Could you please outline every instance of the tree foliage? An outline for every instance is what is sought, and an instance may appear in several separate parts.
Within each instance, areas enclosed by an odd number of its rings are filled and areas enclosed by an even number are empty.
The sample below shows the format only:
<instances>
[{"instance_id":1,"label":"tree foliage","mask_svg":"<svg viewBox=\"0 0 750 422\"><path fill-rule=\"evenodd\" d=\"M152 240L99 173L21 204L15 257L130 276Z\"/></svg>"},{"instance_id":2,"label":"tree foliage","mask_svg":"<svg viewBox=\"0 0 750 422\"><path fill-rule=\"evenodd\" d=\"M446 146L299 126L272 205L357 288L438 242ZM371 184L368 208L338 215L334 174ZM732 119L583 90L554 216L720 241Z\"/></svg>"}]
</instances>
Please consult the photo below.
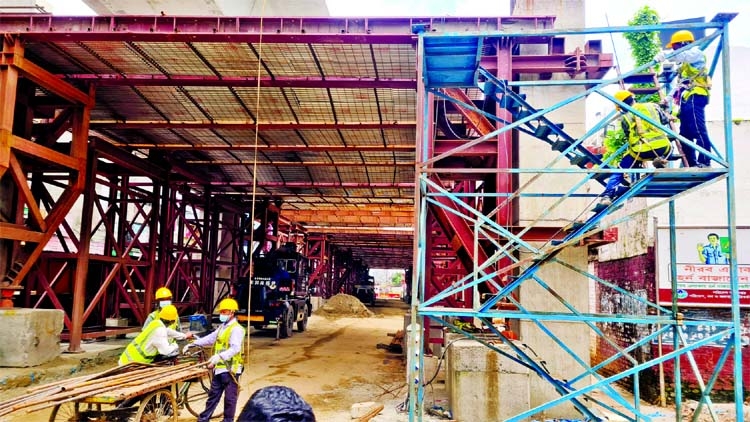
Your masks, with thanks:
<instances>
[{"instance_id":1,"label":"tree foliage","mask_svg":"<svg viewBox=\"0 0 750 422\"><path fill-rule=\"evenodd\" d=\"M655 55L661 50L661 46L658 32L654 31L648 32L628 32L623 35L631 46L631 54L637 67L652 61ZM660 19L656 11L646 5L639 9L633 17L628 23L629 26L659 25Z\"/></svg>"},{"instance_id":2,"label":"tree foliage","mask_svg":"<svg viewBox=\"0 0 750 422\"><path fill-rule=\"evenodd\" d=\"M636 68L652 61L656 54L661 51L661 44L658 32L654 31L648 32L630 32L623 34L630 45L631 49L631 54L635 62ZM638 26L657 25L661 22L657 12L646 5L639 9L633 17L628 23L629 26ZM659 102L659 98L658 94L647 94L645 95L637 95L636 100L640 102Z\"/></svg>"}]
</instances>

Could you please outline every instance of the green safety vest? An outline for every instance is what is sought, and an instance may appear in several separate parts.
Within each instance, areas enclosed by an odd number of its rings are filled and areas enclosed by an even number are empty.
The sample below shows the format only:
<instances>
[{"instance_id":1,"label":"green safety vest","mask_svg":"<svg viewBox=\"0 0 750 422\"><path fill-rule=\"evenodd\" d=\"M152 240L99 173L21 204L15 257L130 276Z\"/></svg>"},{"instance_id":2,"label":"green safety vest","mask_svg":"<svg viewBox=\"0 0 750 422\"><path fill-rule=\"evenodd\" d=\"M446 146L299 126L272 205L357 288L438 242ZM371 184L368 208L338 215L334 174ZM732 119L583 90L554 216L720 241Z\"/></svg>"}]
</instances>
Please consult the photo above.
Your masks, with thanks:
<instances>
[{"instance_id":1,"label":"green safety vest","mask_svg":"<svg viewBox=\"0 0 750 422\"><path fill-rule=\"evenodd\" d=\"M681 96L683 100L687 100L693 94L709 96L709 91L711 88L711 79L705 66L701 69L694 67L688 63L682 63L679 68L680 84L683 90ZM704 55L704 63L706 62L705 53Z\"/></svg>"},{"instance_id":2,"label":"green safety vest","mask_svg":"<svg viewBox=\"0 0 750 422\"><path fill-rule=\"evenodd\" d=\"M145 363L151 363L158 353L158 350L148 354L144 349L147 342L155 330L160 327L164 327L163 323L160 319L156 319L149 324L134 340L130 342L121 355L119 360L119 364L122 365L132 362Z\"/></svg>"},{"instance_id":3,"label":"green safety vest","mask_svg":"<svg viewBox=\"0 0 750 422\"><path fill-rule=\"evenodd\" d=\"M215 355L229 349L229 342L232 332L236 327L242 330L244 338L245 331L244 328L240 325L236 319L227 326L222 332L218 334L214 346L214 353ZM227 362L221 360L217 363L216 368L225 368L228 362L231 366L231 370L233 373L237 373L241 372L244 361L244 345L241 344L240 352L236 354Z\"/></svg>"},{"instance_id":4,"label":"green safety vest","mask_svg":"<svg viewBox=\"0 0 750 422\"><path fill-rule=\"evenodd\" d=\"M645 120L631 113L628 113L623 116L624 124L627 125L629 137L628 141L629 143L628 154L638 159L639 153L650 151L671 146L669 139L664 132ZM659 111L656 104L652 103L636 103L631 106L639 112L647 116L657 122L661 122Z\"/></svg>"}]
</instances>

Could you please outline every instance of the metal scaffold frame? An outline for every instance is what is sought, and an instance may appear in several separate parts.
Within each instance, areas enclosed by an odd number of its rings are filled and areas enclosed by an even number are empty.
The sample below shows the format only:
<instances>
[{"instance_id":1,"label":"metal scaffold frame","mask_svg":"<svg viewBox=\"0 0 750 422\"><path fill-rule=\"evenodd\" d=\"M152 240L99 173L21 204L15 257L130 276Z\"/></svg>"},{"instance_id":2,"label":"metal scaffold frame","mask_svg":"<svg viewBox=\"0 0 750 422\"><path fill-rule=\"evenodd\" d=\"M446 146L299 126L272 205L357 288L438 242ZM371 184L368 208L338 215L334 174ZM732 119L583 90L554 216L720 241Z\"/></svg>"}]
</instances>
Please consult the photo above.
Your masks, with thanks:
<instances>
[{"instance_id":1,"label":"metal scaffold frame","mask_svg":"<svg viewBox=\"0 0 750 422\"><path fill-rule=\"evenodd\" d=\"M414 281L411 287L412 326L409 331L409 420L423 420L425 335L419 324L439 324L481 343L549 382L560 397L505 420L520 422L567 401L587 420L603 421L602 409L631 421L651 420L640 408L639 373L661 363L673 359L676 420L682 420L681 358L686 357L700 385L701 397L694 419L706 405L714 420L718 420L709 395L725 363L733 357L735 420L743 421L742 359L738 270L736 259L730 262L731 321L684 320L678 309L675 271L672 267L672 307L663 307L563 260L559 255L566 248L578 245L592 236L665 204L669 207L670 227L675 228L675 199L722 180L726 183L728 231L732 256L736 256L736 222L734 181L728 24L737 14L719 14L709 22L522 32L450 33L418 32L418 103ZM694 43L704 50L715 45L715 54L707 60L712 75L721 59L725 151L695 149L712 157L713 169L677 168L675 163L666 169L640 168L622 170L584 148L583 142L600 131L614 118L614 111L577 139L565 133L562 126L552 122L549 114L594 93L656 125L669 136L687 142L682 136L614 98L603 89L652 68L654 61L611 79L600 78L514 82L509 69L515 41L541 37L672 30L706 30L707 35ZM598 314L576 308L538 274L540 267L555 262L638 303L648 311L636 314ZM523 168L513 159L490 168L457 168L442 164L451 157L495 142L499 150L506 136L520 131L549 143L560 154L544 168ZM431 264L434 226L430 216L434 209L463 221L473 237L467 246L471 269L435 293ZM588 182L603 184L611 173L623 171L630 176L631 187L608 206L586 207L592 216L576 222L561 239L533 243L524 237L556 209L586 198L595 203L597 194L583 189ZM578 377L563 379L548 371L537 357L495 328L493 319L530 321L581 366ZM479 136L460 140L451 150L436 152L435 104L445 104L491 123L488 130L476 130ZM593 367L548 327L549 322L582 323L618 351L615 355ZM554 104L536 110L515 87L522 86L559 86L586 85L582 91ZM544 312L529 309L516 295L521 284L534 282L568 311ZM551 207L543 207L536 219L518 231L518 217L499 218L521 198L554 198ZM704 383L691 352L725 336L729 337L712 375ZM626 348L620 347L599 328L600 323L628 323L647 327L648 334ZM671 331L674 339L673 351L640 363L630 353ZM539 177L558 174L577 178L577 182L553 192L535 193L529 186ZM490 174L498 180L497 190L458 190L459 182L475 174ZM482 302L475 300L472 307L463 308L451 305L449 299L457 294L476 295L479 286L492 293ZM687 344L682 327L701 324L713 327L713 334L701 340ZM480 97L498 104L495 113L455 94L454 90L481 91ZM492 339L474 334L453 323L458 317L479 320ZM626 359L632 367L609 377L598 372L616 359ZM627 399L613 387L613 383L633 376L634 400ZM488 44L497 50L498 69L490 72L481 66ZM627 211L623 204L632 197L657 198L643 209ZM524 184L503 191L501 179L522 176L528 177ZM478 205L480 199L498 201L493 209ZM603 401L589 394L599 390L612 401ZM612 217L613 210L625 210L628 215ZM672 240L670 262L675 262L675 244ZM559 164L567 158L574 167ZM518 154L515 144L509 153Z\"/></svg>"}]
</instances>

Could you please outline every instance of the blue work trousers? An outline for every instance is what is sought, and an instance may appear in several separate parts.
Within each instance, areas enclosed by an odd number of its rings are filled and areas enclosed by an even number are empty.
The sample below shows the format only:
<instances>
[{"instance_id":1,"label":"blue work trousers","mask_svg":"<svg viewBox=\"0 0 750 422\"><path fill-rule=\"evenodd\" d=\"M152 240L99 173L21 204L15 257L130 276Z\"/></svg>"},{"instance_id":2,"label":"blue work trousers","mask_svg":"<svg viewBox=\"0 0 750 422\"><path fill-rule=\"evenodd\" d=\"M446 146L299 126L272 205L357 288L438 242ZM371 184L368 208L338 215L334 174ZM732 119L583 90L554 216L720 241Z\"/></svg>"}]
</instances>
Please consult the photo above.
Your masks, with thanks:
<instances>
[{"instance_id":1,"label":"blue work trousers","mask_svg":"<svg viewBox=\"0 0 750 422\"><path fill-rule=\"evenodd\" d=\"M664 158L668 156L670 152L670 146L665 146L665 147L638 153L638 159L628 153L624 155L620 162L619 167L625 169L635 168L637 163L639 168L642 161L648 161L659 157ZM620 195L628 188L621 183L624 181L624 173L615 173L608 178L606 187L602 195L607 197L614 198Z\"/></svg>"},{"instance_id":2,"label":"blue work trousers","mask_svg":"<svg viewBox=\"0 0 750 422\"><path fill-rule=\"evenodd\" d=\"M212 380L206 403L206 409L199 415L198 422L209 422L210 418L218 404L223 392L224 396L224 409L223 422L234 422L239 390L237 384L228 371L220 374L215 374ZM234 377L239 380L239 374Z\"/></svg>"},{"instance_id":3,"label":"blue work trousers","mask_svg":"<svg viewBox=\"0 0 750 422\"><path fill-rule=\"evenodd\" d=\"M691 141L707 151L711 151L711 143L707 131L705 116L705 109L708 103L708 96L696 94L693 94L681 102L680 113L680 135ZM682 142L684 153L689 167L694 167L699 163L709 168L711 159L703 153L698 153L693 147L693 143L689 142L688 143Z\"/></svg>"}]
</instances>

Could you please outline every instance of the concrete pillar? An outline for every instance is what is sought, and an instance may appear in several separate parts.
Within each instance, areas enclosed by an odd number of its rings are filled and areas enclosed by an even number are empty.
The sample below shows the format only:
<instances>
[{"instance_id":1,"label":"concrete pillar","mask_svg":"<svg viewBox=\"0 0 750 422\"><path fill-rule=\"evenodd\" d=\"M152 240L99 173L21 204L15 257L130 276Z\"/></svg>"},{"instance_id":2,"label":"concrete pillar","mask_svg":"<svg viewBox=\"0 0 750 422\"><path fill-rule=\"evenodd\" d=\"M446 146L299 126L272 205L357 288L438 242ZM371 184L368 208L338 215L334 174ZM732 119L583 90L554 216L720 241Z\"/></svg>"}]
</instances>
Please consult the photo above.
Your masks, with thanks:
<instances>
[{"instance_id":1,"label":"concrete pillar","mask_svg":"<svg viewBox=\"0 0 750 422\"><path fill-rule=\"evenodd\" d=\"M454 419L460 421L502 421L528 410L531 402L530 374L528 369L478 342L455 334L447 334L446 341L450 345L446 353L446 389L449 393L450 407ZM509 346L499 345L500 349L514 355ZM461 338L454 342L455 338Z\"/></svg>"},{"instance_id":2,"label":"concrete pillar","mask_svg":"<svg viewBox=\"0 0 750 422\"><path fill-rule=\"evenodd\" d=\"M27 367L40 365L59 356L61 352L60 343L60 334L63 328L64 312L59 310L14 308L12 309L0 309L0 362L0 367Z\"/></svg>"}]
</instances>

